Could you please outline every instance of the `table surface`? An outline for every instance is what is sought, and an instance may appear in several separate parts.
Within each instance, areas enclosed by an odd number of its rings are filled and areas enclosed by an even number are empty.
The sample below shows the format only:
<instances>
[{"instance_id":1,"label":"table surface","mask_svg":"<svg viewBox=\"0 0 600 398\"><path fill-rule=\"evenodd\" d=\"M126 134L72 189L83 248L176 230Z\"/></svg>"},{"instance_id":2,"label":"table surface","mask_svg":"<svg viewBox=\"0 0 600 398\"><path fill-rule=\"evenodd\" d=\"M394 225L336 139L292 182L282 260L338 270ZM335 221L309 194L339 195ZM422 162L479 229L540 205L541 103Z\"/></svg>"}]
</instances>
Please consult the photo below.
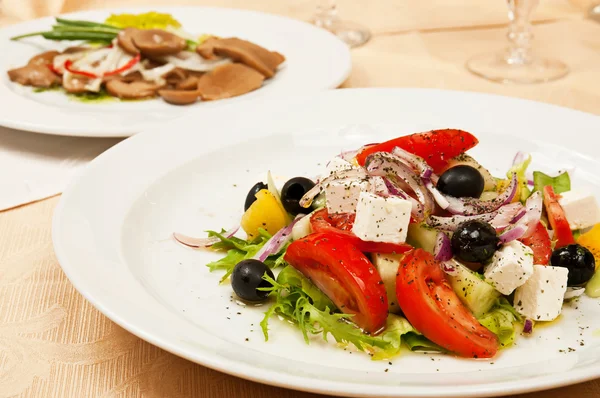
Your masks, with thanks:
<instances>
[{"instance_id":1,"label":"table surface","mask_svg":"<svg viewBox=\"0 0 600 398\"><path fill-rule=\"evenodd\" d=\"M253 383L217 372L181 359L143 341L117 326L92 307L73 287L62 272L53 252L51 238L51 217L59 198L55 197L0 213L0 397L270 397L317 397L317 395L291 391ZM487 92L531 99L600 114L600 24L585 19L584 11L591 5L590 1L547 0L542 2L535 15L536 50L541 54L559 57L569 64L572 72L564 79L548 84L528 86L500 85L475 78L464 69L464 62L470 55L503 47L505 38L506 18L505 2L473 0L380 0L369 2L365 0L340 0L339 7L345 19L359 21L370 28L375 35L368 44L352 51L354 70L342 87L429 87ZM97 7L162 4L160 1L136 0L3 0L0 23L4 25L41 16ZM305 0L228 0L220 1L168 1L172 4L216 5L260 10L308 20L314 8L314 2ZM600 379L560 389L525 395L521 398L600 397Z\"/></svg>"}]
</instances>

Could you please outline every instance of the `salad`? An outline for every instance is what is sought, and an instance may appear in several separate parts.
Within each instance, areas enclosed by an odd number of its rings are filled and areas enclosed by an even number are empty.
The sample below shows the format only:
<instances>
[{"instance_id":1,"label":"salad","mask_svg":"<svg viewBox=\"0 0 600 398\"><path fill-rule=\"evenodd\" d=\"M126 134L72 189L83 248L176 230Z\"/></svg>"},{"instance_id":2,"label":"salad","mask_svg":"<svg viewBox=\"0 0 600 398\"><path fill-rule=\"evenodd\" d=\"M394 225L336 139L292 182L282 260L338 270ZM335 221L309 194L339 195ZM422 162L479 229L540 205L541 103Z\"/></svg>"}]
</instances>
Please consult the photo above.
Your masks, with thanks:
<instances>
[{"instance_id":1,"label":"salad","mask_svg":"<svg viewBox=\"0 0 600 398\"><path fill-rule=\"evenodd\" d=\"M283 55L268 50L254 43L234 37L224 38L208 35L195 37L182 29L181 24L168 14L150 13L136 15L128 14L112 15L103 23L56 18L56 23L50 31L35 32L13 37L12 40L20 40L36 36L55 41L74 41L78 44L61 51L46 51L31 58L27 65L7 71L10 80L21 85L44 89L59 88L72 95L80 95L136 100L160 97L170 104L183 105L195 103L199 98L206 101L223 99L242 95L260 88L265 80L273 77L285 59Z\"/></svg>"},{"instance_id":2,"label":"salad","mask_svg":"<svg viewBox=\"0 0 600 398\"><path fill-rule=\"evenodd\" d=\"M226 271L221 282L229 280L236 295L247 302L263 302L269 307L261 324L266 341L269 336L269 323L281 318L300 330L308 344L313 335L332 338L346 350L351 345L377 359L387 359L399 354L403 346L413 350L437 351L468 358L492 358L518 338L534 334L536 324L557 320L566 301L575 300L584 293L591 297L600 297L600 272L596 272L600 254L600 209L593 194L572 188L568 172L553 176L537 171L528 171L532 156L519 152L505 176L495 177L467 152L478 144L477 138L463 130L446 129L408 135L343 153L329 160L323 173L316 181L303 177L290 178L279 191L271 178L252 187L246 196L240 226L227 231L209 231L207 238L195 238L176 233L173 237L183 245L226 253L220 260L208 264L209 269ZM235 237L241 226L247 239Z\"/></svg>"}]
</instances>

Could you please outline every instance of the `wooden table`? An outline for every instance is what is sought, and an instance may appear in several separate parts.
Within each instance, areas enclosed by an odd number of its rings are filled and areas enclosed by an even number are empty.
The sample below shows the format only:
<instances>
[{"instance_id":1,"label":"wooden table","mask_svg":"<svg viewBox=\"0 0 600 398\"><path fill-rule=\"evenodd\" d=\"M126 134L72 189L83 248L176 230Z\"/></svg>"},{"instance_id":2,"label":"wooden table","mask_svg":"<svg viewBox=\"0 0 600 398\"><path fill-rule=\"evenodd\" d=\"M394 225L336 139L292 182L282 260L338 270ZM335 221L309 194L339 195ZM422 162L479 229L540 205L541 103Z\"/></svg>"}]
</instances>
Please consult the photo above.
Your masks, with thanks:
<instances>
[{"instance_id":1,"label":"wooden table","mask_svg":"<svg viewBox=\"0 0 600 398\"><path fill-rule=\"evenodd\" d=\"M312 397L316 395L290 391L249 382L205 368L174 356L135 337L114 324L96 310L76 292L64 275L53 253L50 230L52 214L59 198L55 197L0 213L0 397L240 397ZM487 82L470 75L464 68L465 61L470 55L504 46L506 15L505 2L473 0L381 0L373 1L345 0L339 2L344 18L362 22L373 30L374 38L365 46L353 51L354 71L343 87L430 87L487 92L532 99L600 114L600 24L584 19L583 11L590 5L589 1L544 0L536 14L536 44L540 53L559 57L571 66L571 75L557 82L531 86L505 86ZM127 0L51 0L43 2L32 0L3 0L4 14L0 14L0 23L6 24L33 17L87 8L161 3L157 1ZM213 5L256 9L308 20L314 6L313 1L297 0L278 1L258 0L191 1L177 3ZM541 398L573 397L588 398L600 397L600 380L522 397Z\"/></svg>"}]
</instances>

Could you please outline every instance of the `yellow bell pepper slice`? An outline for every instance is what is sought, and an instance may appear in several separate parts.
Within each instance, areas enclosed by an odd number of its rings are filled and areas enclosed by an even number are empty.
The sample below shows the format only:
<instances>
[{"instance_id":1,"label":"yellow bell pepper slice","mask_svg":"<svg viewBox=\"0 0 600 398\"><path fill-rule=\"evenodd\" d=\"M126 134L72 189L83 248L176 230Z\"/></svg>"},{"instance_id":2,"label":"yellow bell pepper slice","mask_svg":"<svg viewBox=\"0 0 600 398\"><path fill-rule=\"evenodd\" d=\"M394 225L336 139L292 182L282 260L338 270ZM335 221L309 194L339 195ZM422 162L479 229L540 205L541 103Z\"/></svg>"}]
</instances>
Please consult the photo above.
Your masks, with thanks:
<instances>
[{"instance_id":1,"label":"yellow bell pepper slice","mask_svg":"<svg viewBox=\"0 0 600 398\"><path fill-rule=\"evenodd\" d=\"M255 196L257 200L249 207L242 217L241 222L241 226L247 234L249 240L253 240L259 236L258 228L262 228L272 235L273 235L288 224L289 218L287 213L281 204L271 192L266 189L258 191Z\"/></svg>"}]
</instances>

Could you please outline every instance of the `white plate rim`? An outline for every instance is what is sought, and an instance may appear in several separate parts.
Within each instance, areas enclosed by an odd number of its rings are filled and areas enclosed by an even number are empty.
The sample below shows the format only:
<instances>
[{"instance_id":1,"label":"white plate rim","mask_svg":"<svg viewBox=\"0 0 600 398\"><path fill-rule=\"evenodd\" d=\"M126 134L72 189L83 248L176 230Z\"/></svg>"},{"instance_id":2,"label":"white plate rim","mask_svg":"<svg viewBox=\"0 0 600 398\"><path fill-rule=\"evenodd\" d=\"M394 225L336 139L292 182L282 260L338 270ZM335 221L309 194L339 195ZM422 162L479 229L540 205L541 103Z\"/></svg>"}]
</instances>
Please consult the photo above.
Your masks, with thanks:
<instances>
[{"instance_id":1,"label":"white plate rim","mask_svg":"<svg viewBox=\"0 0 600 398\"><path fill-rule=\"evenodd\" d=\"M262 369L258 374L253 367L196 353L192 354L184 350L151 331L141 329L133 322L120 316L114 308L108 308L96 298L94 293L87 290L76 271L77 265L71 264L60 235L62 214L68 210L68 204L80 181L86 178L85 172L72 181L64 192L54 213L52 228L53 243L57 258L63 270L78 291L97 309L120 326L137 336L169 352L218 371L260 383L303 391L340 396L368 397L488 397L531 392L550 389L587 381L600 377L600 364L573 370L561 375L553 374L529 378L525 384L518 380L480 385L460 386L457 390L445 391L436 386L425 389L418 387L380 388L373 392L373 385L365 384L355 384L326 380L317 380L291 374ZM549 112L567 112L578 116L592 117L595 122L600 123L600 117L579 111L529 100L497 95L458 91L431 89L347 89L324 92L300 96L305 98L318 97L371 94L397 92L407 96L414 92L435 94L467 96L482 100L507 101L525 106L534 104L543 107ZM120 143L94 160L89 167L99 167L111 156L120 152L125 152L131 147L141 144L150 137L150 133L138 135ZM267 104L272 101L263 101Z\"/></svg>"},{"instance_id":2,"label":"white plate rim","mask_svg":"<svg viewBox=\"0 0 600 398\"><path fill-rule=\"evenodd\" d=\"M337 88L349 77L352 70L352 64L350 50L347 45L330 32L319 28L307 22L289 17L260 11L223 7L201 6L191 6L143 6L93 9L73 12L57 15L64 18L77 18L81 15L100 13L104 14L115 13L138 13L150 11L177 13L189 10L197 12L205 11L222 12L229 12L259 18L271 18L275 21L285 22L291 25L296 29L306 29L321 36L324 42L328 43L337 55L343 55L338 58L340 68L335 76L326 82L310 89L316 91ZM0 126L19 130L44 134L83 137L128 137L152 127L147 125L130 125L126 124L109 126L101 124L88 123L84 126L70 125L62 125L54 126L46 122L41 123L34 119L21 118L16 120L11 117L9 111L4 115L0 110ZM204 112L203 108L209 108L208 112L215 108L220 108L234 106L248 106L243 96L221 102L217 101L203 105L191 110L200 114ZM31 107L34 114L36 110L48 108L48 105L29 100L5 87L1 87L0 96L5 95L17 102ZM5 26L0 29L0 38L8 31L18 29L25 25L44 24L48 25L55 17L49 16ZM174 115L170 120L176 119L189 112L183 108L178 108L173 111ZM290 97L299 93L290 91ZM257 97L259 101L270 98ZM6 71L2 70L4 79ZM0 78L0 86L4 82Z\"/></svg>"}]
</instances>

